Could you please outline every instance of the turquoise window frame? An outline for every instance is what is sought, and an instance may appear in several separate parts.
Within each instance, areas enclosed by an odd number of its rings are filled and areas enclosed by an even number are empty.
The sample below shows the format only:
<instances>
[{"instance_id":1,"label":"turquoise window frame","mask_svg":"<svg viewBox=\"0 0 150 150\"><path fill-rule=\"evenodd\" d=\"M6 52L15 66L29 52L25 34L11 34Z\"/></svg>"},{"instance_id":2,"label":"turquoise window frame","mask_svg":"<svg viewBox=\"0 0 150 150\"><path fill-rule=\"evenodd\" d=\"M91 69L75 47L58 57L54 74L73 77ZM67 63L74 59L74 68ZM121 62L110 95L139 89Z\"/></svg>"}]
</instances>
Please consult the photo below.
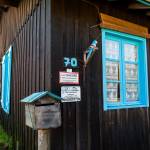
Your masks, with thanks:
<instances>
[{"instance_id":1,"label":"turquoise window frame","mask_svg":"<svg viewBox=\"0 0 150 150\"><path fill-rule=\"evenodd\" d=\"M148 107L149 105L148 83L148 79L147 60L147 56L146 39L141 37L129 34L116 31L108 29L103 28L101 29L102 37L102 56L103 76L103 102L104 110L113 109L133 108L144 107ZM106 69L106 61L108 61L109 60L107 57L106 59L106 40L109 39L114 41L117 40L119 43L120 48L119 51L119 55L121 59L118 61L120 66L120 102L111 102L111 103L107 101L107 88ZM130 43L137 46L138 48L138 57L137 62L127 62L125 63L137 64L138 68L138 81L135 81L136 82L138 82L138 89L139 99L136 101L131 102L127 102L125 96L126 87L125 70L124 50L124 43ZM115 62L116 60L111 59L110 60L111 61ZM133 80L131 83L135 83L134 82ZM111 82L115 82L116 83L117 82L113 81Z\"/></svg>"},{"instance_id":2,"label":"turquoise window frame","mask_svg":"<svg viewBox=\"0 0 150 150\"><path fill-rule=\"evenodd\" d=\"M11 74L12 58L12 45L8 50L3 57L2 62L2 84L1 99L1 105L4 111L5 111L8 115L10 111L10 98L11 82Z\"/></svg>"}]
</instances>

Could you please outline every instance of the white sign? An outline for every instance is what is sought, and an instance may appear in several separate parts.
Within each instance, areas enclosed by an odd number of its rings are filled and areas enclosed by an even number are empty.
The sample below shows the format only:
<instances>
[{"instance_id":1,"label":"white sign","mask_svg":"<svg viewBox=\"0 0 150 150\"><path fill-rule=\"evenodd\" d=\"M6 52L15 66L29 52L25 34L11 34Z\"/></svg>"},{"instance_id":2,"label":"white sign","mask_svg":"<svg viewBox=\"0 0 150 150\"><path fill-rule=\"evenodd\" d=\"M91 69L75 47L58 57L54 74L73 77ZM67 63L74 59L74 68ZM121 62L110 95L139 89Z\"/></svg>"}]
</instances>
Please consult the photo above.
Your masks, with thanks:
<instances>
[{"instance_id":1,"label":"white sign","mask_svg":"<svg viewBox=\"0 0 150 150\"><path fill-rule=\"evenodd\" d=\"M72 102L81 101L81 90L80 86L62 86L61 89L61 98L63 99L62 102Z\"/></svg>"},{"instance_id":2,"label":"white sign","mask_svg":"<svg viewBox=\"0 0 150 150\"><path fill-rule=\"evenodd\" d=\"M59 72L59 83L62 84L79 84L79 73L77 72Z\"/></svg>"}]
</instances>

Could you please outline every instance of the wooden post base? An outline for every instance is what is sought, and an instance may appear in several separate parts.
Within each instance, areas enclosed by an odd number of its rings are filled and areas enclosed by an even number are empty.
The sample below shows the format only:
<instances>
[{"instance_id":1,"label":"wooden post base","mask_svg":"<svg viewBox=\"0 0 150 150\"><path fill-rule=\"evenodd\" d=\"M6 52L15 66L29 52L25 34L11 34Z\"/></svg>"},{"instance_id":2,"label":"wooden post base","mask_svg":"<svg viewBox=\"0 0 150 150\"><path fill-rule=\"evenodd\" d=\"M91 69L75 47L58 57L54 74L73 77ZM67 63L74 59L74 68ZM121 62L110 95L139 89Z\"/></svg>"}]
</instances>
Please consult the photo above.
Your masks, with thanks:
<instances>
[{"instance_id":1,"label":"wooden post base","mask_svg":"<svg viewBox=\"0 0 150 150\"><path fill-rule=\"evenodd\" d=\"M50 130L38 130L38 150L50 150Z\"/></svg>"}]
</instances>

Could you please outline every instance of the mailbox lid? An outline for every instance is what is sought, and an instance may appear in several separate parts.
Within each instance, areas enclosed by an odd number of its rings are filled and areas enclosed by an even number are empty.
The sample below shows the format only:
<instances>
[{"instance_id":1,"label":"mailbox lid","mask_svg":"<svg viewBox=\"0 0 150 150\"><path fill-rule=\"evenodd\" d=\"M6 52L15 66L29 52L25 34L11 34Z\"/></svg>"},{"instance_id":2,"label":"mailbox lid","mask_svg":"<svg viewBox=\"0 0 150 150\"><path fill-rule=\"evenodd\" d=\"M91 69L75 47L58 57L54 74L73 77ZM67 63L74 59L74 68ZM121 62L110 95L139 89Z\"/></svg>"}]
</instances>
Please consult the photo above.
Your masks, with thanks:
<instances>
[{"instance_id":1,"label":"mailbox lid","mask_svg":"<svg viewBox=\"0 0 150 150\"><path fill-rule=\"evenodd\" d=\"M42 92L38 92L34 93L27 97L21 100L21 102L28 103L35 103L35 102L40 100L42 98L46 96L47 96L57 101L61 101L62 99L62 98L48 91L44 91Z\"/></svg>"},{"instance_id":2,"label":"mailbox lid","mask_svg":"<svg viewBox=\"0 0 150 150\"><path fill-rule=\"evenodd\" d=\"M39 129L43 129L56 128L61 126L61 115L60 104L56 103L57 104L42 106L38 106L34 107L37 109L35 109L36 121L36 128Z\"/></svg>"}]
</instances>

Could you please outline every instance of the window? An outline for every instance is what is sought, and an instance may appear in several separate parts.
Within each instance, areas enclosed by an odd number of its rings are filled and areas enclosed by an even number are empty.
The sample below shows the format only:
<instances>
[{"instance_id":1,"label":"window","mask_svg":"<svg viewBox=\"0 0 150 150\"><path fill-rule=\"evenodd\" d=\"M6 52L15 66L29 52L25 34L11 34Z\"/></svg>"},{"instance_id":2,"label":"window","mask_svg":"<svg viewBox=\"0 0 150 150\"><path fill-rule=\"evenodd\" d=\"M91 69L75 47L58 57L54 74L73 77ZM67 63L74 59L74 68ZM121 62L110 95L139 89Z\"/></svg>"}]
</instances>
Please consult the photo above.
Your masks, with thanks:
<instances>
[{"instance_id":1,"label":"window","mask_svg":"<svg viewBox=\"0 0 150 150\"><path fill-rule=\"evenodd\" d=\"M104 106L104 110L111 109L130 108L141 107L145 107L149 105L148 90L148 86L147 63L146 39L141 37L128 34L111 30L106 29L102 29L102 42L103 64L103 88Z\"/></svg>"},{"instance_id":2,"label":"window","mask_svg":"<svg viewBox=\"0 0 150 150\"><path fill-rule=\"evenodd\" d=\"M10 109L10 91L11 75L11 67L12 51L12 47L9 48L9 49L3 57L2 62L2 86L1 99L1 103L3 110L7 113L9 113Z\"/></svg>"}]
</instances>

